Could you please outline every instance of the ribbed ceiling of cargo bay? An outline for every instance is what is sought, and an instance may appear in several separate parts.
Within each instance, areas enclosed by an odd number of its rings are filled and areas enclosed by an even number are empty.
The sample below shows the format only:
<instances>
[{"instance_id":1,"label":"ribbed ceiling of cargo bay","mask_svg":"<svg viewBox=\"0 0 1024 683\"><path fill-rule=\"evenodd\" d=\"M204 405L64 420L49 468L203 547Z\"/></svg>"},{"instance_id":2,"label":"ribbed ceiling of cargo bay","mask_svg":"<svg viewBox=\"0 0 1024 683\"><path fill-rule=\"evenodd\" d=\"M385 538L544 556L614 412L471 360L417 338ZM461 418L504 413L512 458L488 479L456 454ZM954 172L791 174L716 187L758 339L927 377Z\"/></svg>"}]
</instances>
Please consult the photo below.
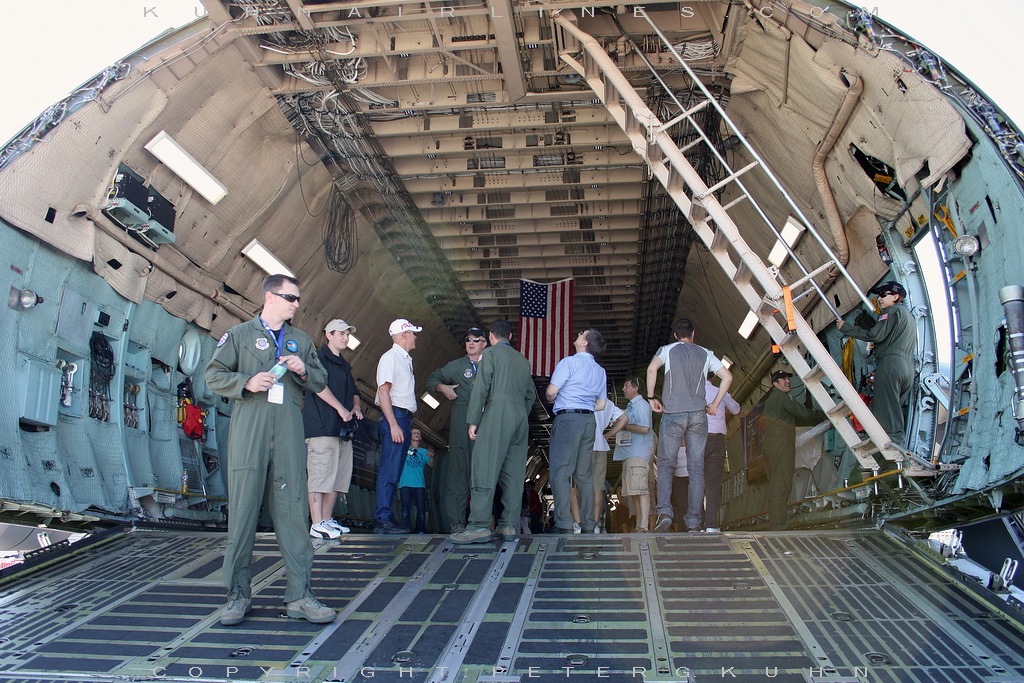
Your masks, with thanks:
<instances>
[{"instance_id":1,"label":"ribbed ceiling of cargo bay","mask_svg":"<svg viewBox=\"0 0 1024 683\"><path fill-rule=\"evenodd\" d=\"M535 9L500 1L443 3L383 2L312 3L288 2L206 2L212 19L230 21L263 71L289 120L334 176L333 191L345 214L369 225L454 335L473 322L518 317L520 278L547 282L575 277L575 325L601 329L609 344L602 361L614 379L645 365L655 347L664 342L682 289L692 236L675 206L649 178L629 142L599 100L557 56L561 46L550 19L559 2ZM589 31L608 42L624 72L636 75L638 87L656 107L666 94L651 77L640 51L658 52L636 19L599 4L577 11ZM728 3L701 3L697 16L683 17L675 6L659 13L667 30L685 45L720 93L728 94L720 29Z\"/></svg>"}]
</instances>

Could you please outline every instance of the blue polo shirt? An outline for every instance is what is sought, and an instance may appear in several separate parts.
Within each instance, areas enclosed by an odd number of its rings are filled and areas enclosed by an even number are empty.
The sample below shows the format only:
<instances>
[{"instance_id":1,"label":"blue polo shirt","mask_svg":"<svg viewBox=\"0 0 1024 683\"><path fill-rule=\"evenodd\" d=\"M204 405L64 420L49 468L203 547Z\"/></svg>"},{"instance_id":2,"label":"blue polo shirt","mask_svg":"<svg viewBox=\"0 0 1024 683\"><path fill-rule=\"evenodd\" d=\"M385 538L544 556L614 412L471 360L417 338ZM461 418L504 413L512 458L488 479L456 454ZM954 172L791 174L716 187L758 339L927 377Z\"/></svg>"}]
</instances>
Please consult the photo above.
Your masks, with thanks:
<instances>
[{"instance_id":1,"label":"blue polo shirt","mask_svg":"<svg viewBox=\"0 0 1024 683\"><path fill-rule=\"evenodd\" d=\"M607 398L607 381L605 371L588 352L579 352L574 355L561 360L556 366L549 383L560 388L554 400L554 412L570 409L594 410L596 401Z\"/></svg>"},{"instance_id":2,"label":"blue polo shirt","mask_svg":"<svg viewBox=\"0 0 1024 683\"><path fill-rule=\"evenodd\" d=\"M631 457L640 457L649 461L652 457L655 449L653 423L653 414L649 404L642 396L638 395L627 404L626 412L630 424L647 427L651 430L644 435L623 430L617 433L617 443L613 458L616 461L623 461Z\"/></svg>"}]
</instances>

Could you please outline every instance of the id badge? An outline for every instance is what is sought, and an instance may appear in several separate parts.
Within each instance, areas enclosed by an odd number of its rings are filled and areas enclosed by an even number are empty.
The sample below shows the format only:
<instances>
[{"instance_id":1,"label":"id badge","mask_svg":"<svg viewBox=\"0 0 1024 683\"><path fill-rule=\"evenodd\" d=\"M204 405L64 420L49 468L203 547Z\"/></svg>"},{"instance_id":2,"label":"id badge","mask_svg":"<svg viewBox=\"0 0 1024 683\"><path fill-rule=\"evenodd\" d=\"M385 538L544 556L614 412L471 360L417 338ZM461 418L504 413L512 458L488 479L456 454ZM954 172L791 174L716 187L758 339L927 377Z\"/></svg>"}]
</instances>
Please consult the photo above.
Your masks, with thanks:
<instances>
[{"instance_id":1,"label":"id badge","mask_svg":"<svg viewBox=\"0 0 1024 683\"><path fill-rule=\"evenodd\" d=\"M616 433L616 447L627 447L631 446L632 442L632 433L625 430L622 430Z\"/></svg>"},{"instance_id":2,"label":"id badge","mask_svg":"<svg viewBox=\"0 0 1024 683\"><path fill-rule=\"evenodd\" d=\"M284 386L282 382L277 382L268 390L268 402L275 404L283 404L284 394Z\"/></svg>"}]
</instances>

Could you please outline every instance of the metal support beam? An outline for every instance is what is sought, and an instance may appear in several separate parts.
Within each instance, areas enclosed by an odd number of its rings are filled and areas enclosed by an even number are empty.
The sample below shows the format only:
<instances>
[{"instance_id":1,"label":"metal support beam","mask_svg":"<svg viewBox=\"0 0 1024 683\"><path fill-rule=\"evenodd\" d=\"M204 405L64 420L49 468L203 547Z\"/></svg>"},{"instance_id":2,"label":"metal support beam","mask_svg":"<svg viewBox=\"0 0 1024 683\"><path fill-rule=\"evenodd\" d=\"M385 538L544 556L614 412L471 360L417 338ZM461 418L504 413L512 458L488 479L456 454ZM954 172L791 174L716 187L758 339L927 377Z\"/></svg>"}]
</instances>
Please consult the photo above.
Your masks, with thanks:
<instances>
[{"instance_id":1,"label":"metal support beam","mask_svg":"<svg viewBox=\"0 0 1024 683\"><path fill-rule=\"evenodd\" d=\"M490 11L490 17L498 45L498 57L504 73L505 86L510 101L515 102L523 98L527 92L526 83L515 26L512 20L513 12L510 0L488 0L487 4Z\"/></svg>"},{"instance_id":2,"label":"metal support beam","mask_svg":"<svg viewBox=\"0 0 1024 683\"><path fill-rule=\"evenodd\" d=\"M288 6L300 28L307 31L310 31L316 28L315 24L303 6L302 0L285 0Z\"/></svg>"}]
</instances>

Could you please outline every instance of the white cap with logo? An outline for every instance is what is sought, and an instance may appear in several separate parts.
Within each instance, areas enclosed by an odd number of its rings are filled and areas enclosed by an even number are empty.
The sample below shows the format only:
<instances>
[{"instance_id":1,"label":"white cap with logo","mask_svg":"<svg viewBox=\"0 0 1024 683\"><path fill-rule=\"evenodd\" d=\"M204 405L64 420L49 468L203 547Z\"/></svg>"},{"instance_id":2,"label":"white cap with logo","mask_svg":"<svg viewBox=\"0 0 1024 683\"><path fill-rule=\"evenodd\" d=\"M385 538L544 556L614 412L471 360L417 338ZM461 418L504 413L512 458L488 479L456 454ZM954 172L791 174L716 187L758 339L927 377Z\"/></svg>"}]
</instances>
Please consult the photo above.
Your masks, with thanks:
<instances>
[{"instance_id":1,"label":"white cap with logo","mask_svg":"<svg viewBox=\"0 0 1024 683\"><path fill-rule=\"evenodd\" d=\"M347 331L355 332L357 328L349 324L345 321L341 319L333 319L325 327L324 332L328 333L349 330Z\"/></svg>"},{"instance_id":2,"label":"white cap with logo","mask_svg":"<svg viewBox=\"0 0 1024 683\"><path fill-rule=\"evenodd\" d=\"M422 332L422 328L414 325L406 319L396 319L391 324L389 328L389 335L395 335L410 331L416 333Z\"/></svg>"}]
</instances>

